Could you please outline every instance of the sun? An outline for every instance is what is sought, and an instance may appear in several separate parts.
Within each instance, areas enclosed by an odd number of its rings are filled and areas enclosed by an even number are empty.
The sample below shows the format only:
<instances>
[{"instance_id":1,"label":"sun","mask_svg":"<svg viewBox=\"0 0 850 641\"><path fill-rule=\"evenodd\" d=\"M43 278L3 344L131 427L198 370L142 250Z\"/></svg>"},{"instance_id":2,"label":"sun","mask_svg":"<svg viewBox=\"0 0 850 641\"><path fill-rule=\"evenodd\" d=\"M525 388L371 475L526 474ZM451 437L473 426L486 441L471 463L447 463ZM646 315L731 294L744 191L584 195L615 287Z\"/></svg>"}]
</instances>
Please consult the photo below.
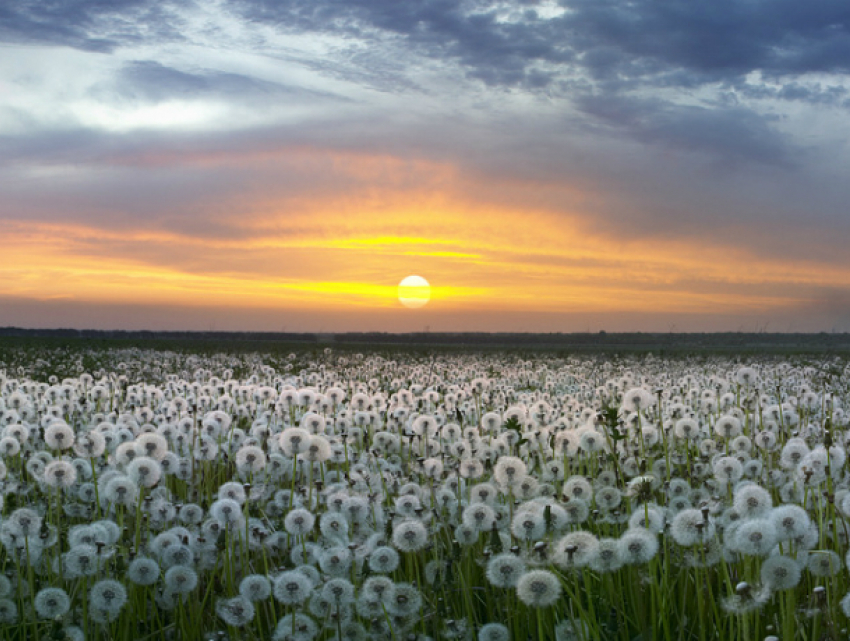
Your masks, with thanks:
<instances>
[{"instance_id":1,"label":"sun","mask_svg":"<svg viewBox=\"0 0 850 641\"><path fill-rule=\"evenodd\" d=\"M423 307L429 302L431 293L430 285L427 280L414 274L403 279L398 286L398 296L399 300L405 307L413 309Z\"/></svg>"}]
</instances>

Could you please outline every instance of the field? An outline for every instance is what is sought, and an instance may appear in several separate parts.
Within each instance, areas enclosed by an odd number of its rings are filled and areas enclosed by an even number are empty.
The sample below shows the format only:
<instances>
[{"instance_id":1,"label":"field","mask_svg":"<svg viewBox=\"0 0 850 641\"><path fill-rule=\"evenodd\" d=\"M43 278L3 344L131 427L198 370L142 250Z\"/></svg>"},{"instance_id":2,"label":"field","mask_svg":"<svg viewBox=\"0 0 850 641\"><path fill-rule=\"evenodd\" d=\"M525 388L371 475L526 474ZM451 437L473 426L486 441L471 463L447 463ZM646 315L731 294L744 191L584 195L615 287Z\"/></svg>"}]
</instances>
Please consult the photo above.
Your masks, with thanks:
<instances>
[{"instance_id":1,"label":"field","mask_svg":"<svg viewBox=\"0 0 850 641\"><path fill-rule=\"evenodd\" d=\"M488 349L316 344L247 349L159 343L8 338L0 344L0 635L8 640L389 639L700 641L738 639L846 639L850 614L848 416L850 369L844 352L676 351L662 356L647 350Z\"/></svg>"}]
</instances>

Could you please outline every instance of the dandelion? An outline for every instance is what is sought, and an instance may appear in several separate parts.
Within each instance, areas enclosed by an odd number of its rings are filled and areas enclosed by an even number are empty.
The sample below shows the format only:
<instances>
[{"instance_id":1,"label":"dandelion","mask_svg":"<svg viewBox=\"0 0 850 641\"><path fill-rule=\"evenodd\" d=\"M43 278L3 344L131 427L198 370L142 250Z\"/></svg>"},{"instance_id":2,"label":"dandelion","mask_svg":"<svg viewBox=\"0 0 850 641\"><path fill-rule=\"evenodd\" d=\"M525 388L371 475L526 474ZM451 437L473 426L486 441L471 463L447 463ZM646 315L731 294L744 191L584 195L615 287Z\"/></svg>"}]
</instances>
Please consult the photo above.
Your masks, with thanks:
<instances>
[{"instance_id":1,"label":"dandelion","mask_svg":"<svg viewBox=\"0 0 850 641\"><path fill-rule=\"evenodd\" d=\"M67 578L73 578L85 576L92 576L96 574L99 568L100 562L100 558L95 547L92 545L81 544L73 547L63 556L64 571Z\"/></svg>"},{"instance_id":2,"label":"dandelion","mask_svg":"<svg viewBox=\"0 0 850 641\"><path fill-rule=\"evenodd\" d=\"M648 408L655 404L655 398L648 390L641 388L632 388L625 393L623 397L622 406L627 412L638 412Z\"/></svg>"},{"instance_id":3,"label":"dandelion","mask_svg":"<svg viewBox=\"0 0 850 641\"><path fill-rule=\"evenodd\" d=\"M347 538L349 526L348 522L343 514L336 512L324 512L320 518L320 529L323 535L327 537L335 537L343 539Z\"/></svg>"},{"instance_id":4,"label":"dandelion","mask_svg":"<svg viewBox=\"0 0 850 641\"><path fill-rule=\"evenodd\" d=\"M15 601L8 598L0 598L0 623L10 624L14 624L18 622L18 610Z\"/></svg>"},{"instance_id":5,"label":"dandelion","mask_svg":"<svg viewBox=\"0 0 850 641\"><path fill-rule=\"evenodd\" d=\"M314 621L307 615L300 613L291 613L280 619L276 627L271 641L312 641L317 635L319 631L318 627Z\"/></svg>"},{"instance_id":6,"label":"dandelion","mask_svg":"<svg viewBox=\"0 0 850 641\"><path fill-rule=\"evenodd\" d=\"M732 614L744 614L758 609L767 603L770 597L770 589L766 586L757 589L744 582L740 582L735 589L735 594L724 598L721 602L723 608Z\"/></svg>"},{"instance_id":7,"label":"dandelion","mask_svg":"<svg viewBox=\"0 0 850 641\"><path fill-rule=\"evenodd\" d=\"M624 562L621 555L621 547L618 540L609 538L604 538L599 540L596 548L596 552L590 559L588 564L591 569L600 574L619 570L622 566Z\"/></svg>"},{"instance_id":8,"label":"dandelion","mask_svg":"<svg viewBox=\"0 0 850 641\"><path fill-rule=\"evenodd\" d=\"M46 445L53 450L64 450L72 447L74 443L74 431L68 424L63 421L55 421L46 427L44 434L44 440Z\"/></svg>"},{"instance_id":9,"label":"dandelion","mask_svg":"<svg viewBox=\"0 0 850 641\"><path fill-rule=\"evenodd\" d=\"M777 543L776 530L771 521L760 518L742 522L735 531L732 542L732 548L746 555L757 556L766 556Z\"/></svg>"},{"instance_id":10,"label":"dandelion","mask_svg":"<svg viewBox=\"0 0 850 641\"><path fill-rule=\"evenodd\" d=\"M729 456L724 456L718 458L714 463L713 468L714 474L718 481L728 483L734 483L740 480L743 475L743 466L735 457Z\"/></svg>"},{"instance_id":11,"label":"dandelion","mask_svg":"<svg viewBox=\"0 0 850 641\"><path fill-rule=\"evenodd\" d=\"M517 596L523 603L531 607L548 607L557 602L561 595L561 585L556 575L547 570L538 569L527 572L520 577L517 583Z\"/></svg>"},{"instance_id":12,"label":"dandelion","mask_svg":"<svg viewBox=\"0 0 850 641\"><path fill-rule=\"evenodd\" d=\"M495 487L489 483L479 483L472 487L470 491L470 503L483 503L491 505L495 504L498 493Z\"/></svg>"},{"instance_id":13,"label":"dandelion","mask_svg":"<svg viewBox=\"0 0 850 641\"><path fill-rule=\"evenodd\" d=\"M519 539L529 541L536 541L543 537L546 531L546 523L542 514L528 511L521 511L516 513L512 522L511 529L512 534Z\"/></svg>"},{"instance_id":14,"label":"dandelion","mask_svg":"<svg viewBox=\"0 0 850 641\"><path fill-rule=\"evenodd\" d=\"M15 535L23 537L31 537L35 535L40 531L42 524L42 517L37 514L34 510L27 508L19 508L12 513L7 519L6 524Z\"/></svg>"},{"instance_id":15,"label":"dandelion","mask_svg":"<svg viewBox=\"0 0 850 641\"><path fill-rule=\"evenodd\" d=\"M444 470L443 462L437 458L429 458L423 462L422 466L424 475L430 479L438 480L442 477Z\"/></svg>"},{"instance_id":16,"label":"dandelion","mask_svg":"<svg viewBox=\"0 0 850 641\"><path fill-rule=\"evenodd\" d=\"M693 418L686 417L678 420L677 421L674 426L674 435L679 439L685 441L695 441L701 434L699 423Z\"/></svg>"},{"instance_id":17,"label":"dandelion","mask_svg":"<svg viewBox=\"0 0 850 641\"><path fill-rule=\"evenodd\" d=\"M622 492L615 487L606 486L597 489L594 495L594 500L598 508L606 511L610 511L619 507L622 502Z\"/></svg>"},{"instance_id":18,"label":"dandelion","mask_svg":"<svg viewBox=\"0 0 850 641\"><path fill-rule=\"evenodd\" d=\"M160 557L163 565L166 569L178 565L191 565L194 560L194 553L188 546L180 544L172 544L165 548Z\"/></svg>"},{"instance_id":19,"label":"dandelion","mask_svg":"<svg viewBox=\"0 0 850 641\"><path fill-rule=\"evenodd\" d=\"M138 435L135 441L135 447L139 455L153 459L159 462L165 457L168 451L168 443L165 437L160 434L151 432Z\"/></svg>"},{"instance_id":20,"label":"dandelion","mask_svg":"<svg viewBox=\"0 0 850 641\"><path fill-rule=\"evenodd\" d=\"M677 544L687 547L702 543L714 537L715 527L712 520L704 516L702 511L697 509L690 508L682 510L676 514L671 523L670 534Z\"/></svg>"},{"instance_id":21,"label":"dandelion","mask_svg":"<svg viewBox=\"0 0 850 641\"><path fill-rule=\"evenodd\" d=\"M495 479L500 485L505 487L516 485L525 477L527 470L526 464L520 459L514 456L502 456L497 461L493 470L493 475Z\"/></svg>"},{"instance_id":22,"label":"dandelion","mask_svg":"<svg viewBox=\"0 0 850 641\"><path fill-rule=\"evenodd\" d=\"M181 506L178 512L178 517L181 522L190 525L196 525L201 523L204 517L204 511L198 504L188 503Z\"/></svg>"},{"instance_id":23,"label":"dandelion","mask_svg":"<svg viewBox=\"0 0 850 641\"><path fill-rule=\"evenodd\" d=\"M480 531L475 525L468 523L460 523L455 529L454 533L455 539L461 546L468 547L473 545L478 542Z\"/></svg>"},{"instance_id":24,"label":"dandelion","mask_svg":"<svg viewBox=\"0 0 850 641\"><path fill-rule=\"evenodd\" d=\"M735 373L735 379L737 383L746 387L750 387L754 386L758 378L756 370L754 368L747 366L742 366Z\"/></svg>"},{"instance_id":25,"label":"dandelion","mask_svg":"<svg viewBox=\"0 0 850 641\"><path fill-rule=\"evenodd\" d=\"M659 545L656 536L647 529L638 527L631 527L619 538L620 555L624 562L628 564L642 564L647 563L654 557L658 551Z\"/></svg>"},{"instance_id":26,"label":"dandelion","mask_svg":"<svg viewBox=\"0 0 850 641\"><path fill-rule=\"evenodd\" d=\"M508 552L504 552L494 556L488 561L486 572L486 577L489 582L496 587L505 588L516 587L520 577L526 573L526 565L522 558L513 554Z\"/></svg>"},{"instance_id":27,"label":"dandelion","mask_svg":"<svg viewBox=\"0 0 850 641\"><path fill-rule=\"evenodd\" d=\"M49 587L41 590L36 594L34 601L34 605L36 612L40 618L54 620L60 618L66 614L70 609L71 601L66 591L60 588Z\"/></svg>"},{"instance_id":28,"label":"dandelion","mask_svg":"<svg viewBox=\"0 0 850 641\"><path fill-rule=\"evenodd\" d=\"M462 478L471 479L476 479L482 476L485 470L484 465L479 459L466 459L460 462L459 473Z\"/></svg>"},{"instance_id":29,"label":"dandelion","mask_svg":"<svg viewBox=\"0 0 850 641\"><path fill-rule=\"evenodd\" d=\"M215 607L216 614L229 626L240 628L245 626L254 619L255 611L253 603L246 597L241 595L231 598L218 600Z\"/></svg>"},{"instance_id":30,"label":"dandelion","mask_svg":"<svg viewBox=\"0 0 850 641\"><path fill-rule=\"evenodd\" d=\"M365 597L383 602L389 595L394 585L392 580L385 576L369 576L364 582L361 589L361 594Z\"/></svg>"},{"instance_id":31,"label":"dandelion","mask_svg":"<svg viewBox=\"0 0 850 641\"><path fill-rule=\"evenodd\" d=\"M247 494L244 485L234 481L229 481L220 485L217 493L218 499L228 499L235 502L241 506L247 501Z\"/></svg>"},{"instance_id":32,"label":"dandelion","mask_svg":"<svg viewBox=\"0 0 850 641\"><path fill-rule=\"evenodd\" d=\"M61 460L54 460L46 465L43 474L44 482L49 486L55 488L69 488L75 484L77 479L77 472L73 465L67 461Z\"/></svg>"},{"instance_id":33,"label":"dandelion","mask_svg":"<svg viewBox=\"0 0 850 641\"><path fill-rule=\"evenodd\" d=\"M400 523L393 528L392 542L395 547L403 552L415 552L425 547L428 542L428 533L427 529L420 521L413 519L408 519Z\"/></svg>"},{"instance_id":34,"label":"dandelion","mask_svg":"<svg viewBox=\"0 0 850 641\"><path fill-rule=\"evenodd\" d=\"M794 539L803 535L807 532L811 524L811 521L807 512L801 507L797 505L783 505L774 509L769 513L768 517L773 524L777 532L777 536L779 540L785 540Z\"/></svg>"},{"instance_id":35,"label":"dandelion","mask_svg":"<svg viewBox=\"0 0 850 641\"><path fill-rule=\"evenodd\" d=\"M307 575L299 571L291 570L282 573L275 579L273 587L273 594L275 599L281 603L289 605L301 604L306 601L312 591L314 584Z\"/></svg>"},{"instance_id":36,"label":"dandelion","mask_svg":"<svg viewBox=\"0 0 850 641\"><path fill-rule=\"evenodd\" d=\"M764 584L774 591L781 591L791 589L795 587L799 584L801 577L801 567L798 561L790 557L779 555L775 555L767 558L762 565L761 570L761 579Z\"/></svg>"},{"instance_id":37,"label":"dandelion","mask_svg":"<svg viewBox=\"0 0 850 641\"><path fill-rule=\"evenodd\" d=\"M241 508L238 502L229 498L220 498L211 505L209 511L211 517L220 523L225 526L236 524L241 524L243 520L243 516Z\"/></svg>"},{"instance_id":38,"label":"dandelion","mask_svg":"<svg viewBox=\"0 0 850 641\"><path fill-rule=\"evenodd\" d=\"M478 630L478 641L510 641L511 637L509 629L504 624L492 622L484 625Z\"/></svg>"},{"instance_id":39,"label":"dandelion","mask_svg":"<svg viewBox=\"0 0 850 641\"><path fill-rule=\"evenodd\" d=\"M736 491L733 503L734 509L744 518L755 518L764 516L772 509L772 500L769 492L763 488L755 484L751 484L742 487Z\"/></svg>"},{"instance_id":40,"label":"dandelion","mask_svg":"<svg viewBox=\"0 0 850 641\"><path fill-rule=\"evenodd\" d=\"M554 554L554 563L564 569L568 569L584 567L591 563L597 551L598 545L598 539L590 532L578 531L567 534L558 541Z\"/></svg>"},{"instance_id":41,"label":"dandelion","mask_svg":"<svg viewBox=\"0 0 850 641\"><path fill-rule=\"evenodd\" d=\"M813 550L808 554L807 568L810 574L816 577L830 577L834 576L840 571L842 566L840 557L837 553L831 550Z\"/></svg>"},{"instance_id":42,"label":"dandelion","mask_svg":"<svg viewBox=\"0 0 850 641\"><path fill-rule=\"evenodd\" d=\"M475 528L480 532L490 530L496 521L496 513L494 509L486 504L480 503L472 504L465 508L462 514L462 521L463 523Z\"/></svg>"},{"instance_id":43,"label":"dandelion","mask_svg":"<svg viewBox=\"0 0 850 641\"><path fill-rule=\"evenodd\" d=\"M327 550L322 553L319 559L319 565L323 572L331 576L337 577L342 576L348 573L352 562L352 556L348 548L340 547L335 547Z\"/></svg>"},{"instance_id":44,"label":"dandelion","mask_svg":"<svg viewBox=\"0 0 850 641\"><path fill-rule=\"evenodd\" d=\"M630 528L643 528L653 532L661 532L664 530L665 518L663 511L656 505L649 505L636 508L630 517L628 523Z\"/></svg>"},{"instance_id":45,"label":"dandelion","mask_svg":"<svg viewBox=\"0 0 850 641\"><path fill-rule=\"evenodd\" d=\"M133 583L146 586L155 584L159 580L160 572L159 564L153 559L146 557L137 557L130 562L127 572L127 578Z\"/></svg>"},{"instance_id":46,"label":"dandelion","mask_svg":"<svg viewBox=\"0 0 850 641\"><path fill-rule=\"evenodd\" d=\"M149 488L154 487L160 481L162 474L162 469L159 463L154 459L147 456L138 456L129 463L127 467L127 475L133 482L141 486Z\"/></svg>"},{"instance_id":47,"label":"dandelion","mask_svg":"<svg viewBox=\"0 0 850 641\"><path fill-rule=\"evenodd\" d=\"M322 589L321 594L322 598L334 605L336 611L354 603L354 585L347 579L337 577L326 581Z\"/></svg>"},{"instance_id":48,"label":"dandelion","mask_svg":"<svg viewBox=\"0 0 850 641\"><path fill-rule=\"evenodd\" d=\"M21 443L15 437L7 436L0 439L0 455L9 458L17 456L21 450Z\"/></svg>"},{"instance_id":49,"label":"dandelion","mask_svg":"<svg viewBox=\"0 0 850 641\"><path fill-rule=\"evenodd\" d=\"M805 442L800 439L792 438L787 441L782 450L780 458L780 465L784 468L789 470L796 469L810 451Z\"/></svg>"},{"instance_id":50,"label":"dandelion","mask_svg":"<svg viewBox=\"0 0 850 641\"><path fill-rule=\"evenodd\" d=\"M585 522L590 517L590 507L588 503L581 499L572 499L563 505L563 508L566 524L571 525L577 525Z\"/></svg>"},{"instance_id":51,"label":"dandelion","mask_svg":"<svg viewBox=\"0 0 850 641\"><path fill-rule=\"evenodd\" d=\"M289 427L280 434L279 441L279 445L281 449L287 456L294 457L304 452L307 448L311 440L311 434L305 429L297 427Z\"/></svg>"},{"instance_id":52,"label":"dandelion","mask_svg":"<svg viewBox=\"0 0 850 641\"><path fill-rule=\"evenodd\" d=\"M91 605L94 609L102 611L109 614L111 619L118 614L123 607L127 600L127 592L125 587L120 582L110 579L103 579L96 582L91 588L89 594L89 598Z\"/></svg>"},{"instance_id":53,"label":"dandelion","mask_svg":"<svg viewBox=\"0 0 850 641\"><path fill-rule=\"evenodd\" d=\"M177 565L168 569L164 576L164 581L166 589L170 592L176 594L187 594L194 590L198 582L198 574L190 567L182 565Z\"/></svg>"},{"instance_id":54,"label":"dandelion","mask_svg":"<svg viewBox=\"0 0 850 641\"><path fill-rule=\"evenodd\" d=\"M317 544L310 542L306 542L301 545L293 546L290 553L290 557L292 561L296 566L317 565L323 549ZM301 570L305 568L300 567L297 569Z\"/></svg>"},{"instance_id":55,"label":"dandelion","mask_svg":"<svg viewBox=\"0 0 850 641\"><path fill-rule=\"evenodd\" d=\"M584 476L572 476L564 484L562 493L566 499L581 499L589 502L593 496L593 490L589 481Z\"/></svg>"},{"instance_id":56,"label":"dandelion","mask_svg":"<svg viewBox=\"0 0 850 641\"><path fill-rule=\"evenodd\" d=\"M284 527L289 533L295 536L302 536L308 533L313 529L315 522L315 516L310 512L303 508L295 508L288 513L284 521Z\"/></svg>"},{"instance_id":57,"label":"dandelion","mask_svg":"<svg viewBox=\"0 0 850 641\"><path fill-rule=\"evenodd\" d=\"M379 546L372 551L368 558L369 568L374 572L381 574L386 574L392 572L398 567L399 561L399 556L395 549L387 546Z\"/></svg>"},{"instance_id":58,"label":"dandelion","mask_svg":"<svg viewBox=\"0 0 850 641\"><path fill-rule=\"evenodd\" d=\"M367 500L360 496L350 496L343 501L342 511L346 516L350 523L362 524L366 522L370 515L370 506Z\"/></svg>"},{"instance_id":59,"label":"dandelion","mask_svg":"<svg viewBox=\"0 0 850 641\"><path fill-rule=\"evenodd\" d=\"M106 505L121 506L128 508L134 508L136 504L138 492L138 486L133 480L126 476L120 475L111 479L106 485L104 490L101 494L102 498Z\"/></svg>"},{"instance_id":60,"label":"dandelion","mask_svg":"<svg viewBox=\"0 0 850 641\"><path fill-rule=\"evenodd\" d=\"M398 515L414 517L416 512L422 508L420 500L417 495L404 495L398 497L395 501L395 508Z\"/></svg>"},{"instance_id":61,"label":"dandelion","mask_svg":"<svg viewBox=\"0 0 850 641\"><path fill-rule=\"evenodd\" d=\"M729 415L723 415L715 423L714 428L714 432L728 441L740 435L742 430L741 422L736 417Z\"/></svg>"},{"instance_id":62,"label":"dandelion","mask_svg":"<svg viewBox=\"0 0 850 641\"><path fill-rule=\"evenodd\" d=\"M392 615L397 616L408 616L418 613L423 603L421 594L415 587L408 583L395 583L391 589L386 604L387 611Z\"/></svg>"}]
</instances>

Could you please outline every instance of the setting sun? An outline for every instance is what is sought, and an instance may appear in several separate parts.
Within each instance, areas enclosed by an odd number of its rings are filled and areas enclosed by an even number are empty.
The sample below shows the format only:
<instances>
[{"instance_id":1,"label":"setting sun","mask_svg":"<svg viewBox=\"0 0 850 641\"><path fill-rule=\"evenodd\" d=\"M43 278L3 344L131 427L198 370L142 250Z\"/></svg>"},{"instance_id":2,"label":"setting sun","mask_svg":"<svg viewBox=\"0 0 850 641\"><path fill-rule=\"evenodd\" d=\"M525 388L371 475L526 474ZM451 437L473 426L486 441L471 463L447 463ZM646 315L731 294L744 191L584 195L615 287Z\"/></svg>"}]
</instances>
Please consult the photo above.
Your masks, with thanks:
<instances>
[{"instance_id":1,"label":"setting sun","mask_svg":"<svg viewBox=\"0 0 850 641\"><path fill-rule=\"evenodd\" d=\"M413 309L423 307L430 301L431 291L430 285L426 279L416 275L412 275L403 279L398 287L398 296L399 300L405 307Z\"/></svg>"}]
</instances>

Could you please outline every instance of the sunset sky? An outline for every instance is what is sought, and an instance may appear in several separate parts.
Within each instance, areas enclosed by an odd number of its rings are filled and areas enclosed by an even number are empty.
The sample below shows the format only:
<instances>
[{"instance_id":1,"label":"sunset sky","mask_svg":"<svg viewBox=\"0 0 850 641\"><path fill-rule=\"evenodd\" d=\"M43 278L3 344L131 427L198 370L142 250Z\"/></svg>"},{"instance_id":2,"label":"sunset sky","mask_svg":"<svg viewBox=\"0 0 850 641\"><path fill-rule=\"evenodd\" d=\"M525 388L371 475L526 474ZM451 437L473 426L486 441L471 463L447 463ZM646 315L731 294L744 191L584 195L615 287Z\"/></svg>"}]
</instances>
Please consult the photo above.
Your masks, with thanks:
<instances>
[{"instance_id":1,"label":"sunset sky","mask_svg":"<svg viewBox=\"0 0 850 641\"><path fill-rule=\"evenodd\" d=\"M120 0L19 1L3 3L0 14L0 326L153 329L311 331L850 331L850 4L845 0L537 0ZM398 301L397 284L411 273L425 277L433 288L428 306L409 310Z\"/></svg>"}]
</instances>

